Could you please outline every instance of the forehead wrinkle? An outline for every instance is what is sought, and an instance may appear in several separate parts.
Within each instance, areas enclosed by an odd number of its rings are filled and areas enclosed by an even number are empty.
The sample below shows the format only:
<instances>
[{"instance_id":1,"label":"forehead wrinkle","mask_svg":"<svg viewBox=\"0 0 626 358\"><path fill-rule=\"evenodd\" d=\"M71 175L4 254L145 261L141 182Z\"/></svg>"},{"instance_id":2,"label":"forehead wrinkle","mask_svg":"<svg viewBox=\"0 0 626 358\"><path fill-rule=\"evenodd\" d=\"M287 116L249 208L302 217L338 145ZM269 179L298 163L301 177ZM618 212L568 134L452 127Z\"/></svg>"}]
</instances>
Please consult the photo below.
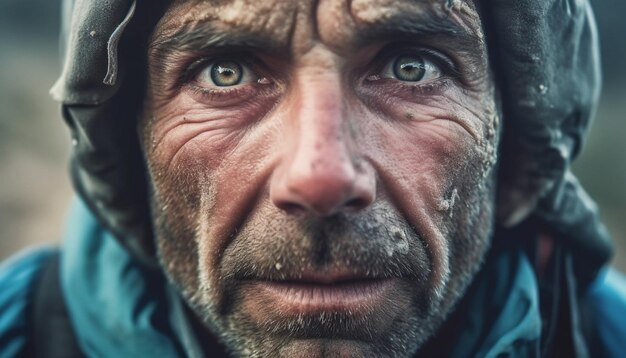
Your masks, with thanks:
<instances>
[{"instance_id":1,"label":"forehead wrinkle","mask_svg":"<svg viewBox=\"0 0 626 358\"><path fill-rule=\"evenodd\" d=\"M393 25L408 28L422 28L428 32L441 32L453 35L461 34L479 38L483 38L481 22L477 10L473 4L460 0L352 0L350 8L351 15L358 26L376 25L383 27ZM372 6L372 1L376 1L379 6Z\"/></svg>"},{"instance_id":2,"label":"forehead wrinkle","mask_svg":"<svg viewBox=\"0 0 626 358\"><path fill-rule=\"evenodd\" d=\"M297 2L275 0L271 1L235 0L210 1L194 0L179 0L173 2L158 24L152 37L156 42L177 35L181 36L183 32L204 27L216 32L253 35L248 37L262 37L267 42L288 44L294 21L293 14L297 7ZM244 36L235 36L241 38Z\"/></svg>"},{"instance_id":3,"label":"forehead wrinkle","mask_svg":"<svg viewBox=\"0 0 626 358\"><path fill-rule=\"evenodd\" d=\"M437 41L443 40L455 45L464 50L474 49L474 52L479 52L485 47L481 21L473 3L461 0L325 0L320 0L315 18L321 41L331 48L345 52L365 47L377 41L414 40L422 37Z\"/></svg>"},{"instance_id":4,"label":"forehead wrinkle","mask_svg":"<svg viewBox=\"0 0 626 358\"><path fill-rule=\"evenodd\" d=\"M418 15L421 13L426 15L439 17L460 14L463 16L476 17L477 11L474 1L460 0L347 0L349 10L356 22L365 23L372 23L378 21L384 21L399 13L403 13L413 15Z\"/></svg>"},{"instance_id":5,"label":"forehead wrinkle","mask_svg":"<svg viewBox=\"0 0 626 358\"><path fill-rule=\"evenodd\" d=\"M314 15L319 4L323 0L302 0L298 2L299 5L293 13L293 19L292 30L290 34L290 42L292 55L296 57L310 51L319 40L318 28L316 19Z\"/></svg>"},{"instance_id":6,"label":"forehead wrinkle","mask_svg":"<svg viewBox=\"0 0 626 358\"><path fill-rule=\"evenodd\" d=\"M484 38L475 32L467 32L455 22L447 18L440 19L428 18L418 21L415 18L405 14L399 14L392 17L386 22L380 22L366 27L357 33L355 40L356 47L363 47L375 41L381 41L391 39L398 41L402 41L419 38L438 39L453 41L459 51L480 50L484 43Z\"/></svg>"}]
</instances>

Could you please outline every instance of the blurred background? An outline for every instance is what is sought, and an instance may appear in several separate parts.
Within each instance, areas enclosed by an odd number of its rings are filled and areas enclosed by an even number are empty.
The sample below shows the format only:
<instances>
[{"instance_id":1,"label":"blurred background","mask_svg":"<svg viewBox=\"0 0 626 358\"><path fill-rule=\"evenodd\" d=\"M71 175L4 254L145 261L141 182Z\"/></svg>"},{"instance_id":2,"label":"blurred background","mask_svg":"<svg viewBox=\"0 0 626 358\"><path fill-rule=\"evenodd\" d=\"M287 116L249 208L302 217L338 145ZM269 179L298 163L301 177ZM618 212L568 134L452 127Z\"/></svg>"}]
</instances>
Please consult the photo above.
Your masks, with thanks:
<instances>
[{"instance_id":1,"label":"blurred background","mask_svg":"<svg viewBox=\"0 0 626 358\"><path fill-rule=\"evenodd\" d=\"M69 136L60 116L58 106L47 93L61 70L57 47L59 27L60 0L0 0L0 260L27 246L37 243L57 243L62 235L66 211L73 196L67 172L67 161L69 149ZM618 0L592 1L596 13L603 52L604 90L598 112L583 153L573 167L582 183L601 208L601 214L614 238L617 252L613 263L626 272L626 72L624 64L626 57L626 1Z\"/></svg>"}]
</instances>

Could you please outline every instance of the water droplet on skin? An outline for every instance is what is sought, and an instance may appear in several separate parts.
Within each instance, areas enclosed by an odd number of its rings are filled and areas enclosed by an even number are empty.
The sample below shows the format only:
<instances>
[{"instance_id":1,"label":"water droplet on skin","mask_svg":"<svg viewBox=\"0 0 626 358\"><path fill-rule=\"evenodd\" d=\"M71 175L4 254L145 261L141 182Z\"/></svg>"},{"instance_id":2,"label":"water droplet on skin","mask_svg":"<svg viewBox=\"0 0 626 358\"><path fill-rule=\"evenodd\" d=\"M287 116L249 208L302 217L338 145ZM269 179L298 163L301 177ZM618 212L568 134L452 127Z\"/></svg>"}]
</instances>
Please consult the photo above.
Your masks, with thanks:
<instances>
[{"instance_id":1,"label":"water droplet on skin","mask_svg":"<svg viewBox=\"0 0 626 358\"><path fill-rule=\"evenodd\" d=\"M409 251L409 244L408 240L404 237L403 238L397 245L397 251L404 255L406 255Z\"/></svg>"},{"instance_id":2,"label":"water droplet on skin","mask_svg":"<svg viewBox=\"0 0 626 358\"><path fill-rule=\"evenodd\" d=\"M448 211L450 207L450 203L449 200L444 199L440 201L437 208L440 211Z\"/></svg>"},{"instance_id":3,"label":"water droplet on skin","mask_svg":"<svg viewBox=\"0 0 626 358\"><path fill-rule=\"evenodd\" d=\"M276 270L281 270L283 266L281 263L276 263L275 266Z\"/></svg>"},{"instance_id":4,"label":"water droplet on skin","mask_svg":"<svg viewBox=\"0 0 626 358\"><path fill-rule=\"evenodd\" d=\"M266 77L262 77L263 78L259 78L257 81L258 84L267 85L271 84L271 81L267 78Z\"/></svg>"},{"instance_id":5,"label":"water droplet on skin","mask_svg":"<svg viewBox=\"0 0 626 358\"><path fill-rule=\"evenodd\" d=\"M450 194L450 197L446 199L446 198L441 199L441 200L436 208L440 211L450 211L450 215L452 215L452 209L454 206L458 195L458 191L455 187Z\"/></svg>"},{"instance_id":6,"label":"water droplet on skin","mask_svg":"<svg viewBox=\"0 0 626 358\"><path fill-rule=\"evenodd\" d=\"M392 257L394 253L394 250L390 247L386 247L386 250L388 257Z\"/></svg>"}]
</instances>

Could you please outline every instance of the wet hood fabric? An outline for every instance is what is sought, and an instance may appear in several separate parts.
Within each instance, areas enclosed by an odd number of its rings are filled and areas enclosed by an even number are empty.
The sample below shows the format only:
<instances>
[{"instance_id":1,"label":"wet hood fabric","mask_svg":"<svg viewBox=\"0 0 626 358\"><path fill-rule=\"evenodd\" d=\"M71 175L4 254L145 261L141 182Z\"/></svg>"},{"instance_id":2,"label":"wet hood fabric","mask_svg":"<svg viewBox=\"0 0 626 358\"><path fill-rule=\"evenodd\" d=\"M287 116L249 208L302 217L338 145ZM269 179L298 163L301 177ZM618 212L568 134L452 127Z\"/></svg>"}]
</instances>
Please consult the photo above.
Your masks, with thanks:
<instances>
[{"instance_id":1,"label":"wet hood fabric","mask_svg":"<svg viewBox=\"0 0 626 358\"><path fill-rule=\"evenodd\" d=\"M595 277L599 268L609 260L612 250L610 235L600 220L595 203L585 192L570 170L571 163L581 151L598 102L601 84L599 49L595 20L589 3L584 0L486 0L486 25L492 60L502 97L504 126L499 159L500 165L498 207L504 226L514 226L528 216L538 221L549 235L561 241L575 256L575 270L582 286ZM511 206L525 204L516 210Z\"/></svg>"},{"instance_id":2,"label":"wet hood fabric","mask_svg":"<svg viewBox=\"0 0 626 358\"><path fill-rule=\"evenodd\" d=\"M51 90L52 96L62 103L62 114L71 131L73 148L71 162L71 171L73 183L79 194L101 221L143 264L155 267L154 252L147 196L145 164L139 146L136 123L143 87L143 73L140 69L148 34L153 15L160 12L159 0L138 3L129 0L99 1L65 0L63 6L63 25L61 42L64 54L64 66L60 77Z\"/></svg>"},{"instance_id":3,"label":"wet hood fabric","mask_svg":"<svg viewBox=\"0 0 626 358\"><path fill-rule=\"evenodd\" d=\"M611 254L609 235L599 219L596 206L583 190L570 171L571 162L581 150L599 96L600 76L596 30L589 3L584 0L485 0L481 3L490 52L502 98L504 128L500 150L498 208L501 223L506 226L525 225L529 220L536 221L553 237L562 241L575 255L579 254L585 260L577 260L577 270L583 282L590 281ZM149 267L156 267L148 202L146 172L138 140L136 122L143 92L145 64L145 45L150 32L166 5L166 1L114 0L103 2L80 0L65 0L64 7L63 47L65 60L62 75L51 91L53 97L62 103L63 116L71 130L73 145L71 168L73 181L80 195L99 220L140 262ZM442 6L453 6L457 0L442 0Z\"/></svg>"}]
</instances>

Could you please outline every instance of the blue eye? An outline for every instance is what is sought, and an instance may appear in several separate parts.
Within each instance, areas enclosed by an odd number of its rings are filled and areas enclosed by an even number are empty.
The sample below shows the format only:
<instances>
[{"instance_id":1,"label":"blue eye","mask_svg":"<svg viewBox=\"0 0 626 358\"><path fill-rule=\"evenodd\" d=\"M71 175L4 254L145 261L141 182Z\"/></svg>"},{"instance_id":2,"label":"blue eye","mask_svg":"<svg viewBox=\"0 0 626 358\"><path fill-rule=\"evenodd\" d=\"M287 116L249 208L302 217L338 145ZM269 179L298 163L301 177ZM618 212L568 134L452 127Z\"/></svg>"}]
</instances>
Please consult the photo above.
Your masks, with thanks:
<instances>
[{"instance_id":1,"label":"blue eye","mask_svg":"<svg viewBox=\"0 0 626 358\"><path fill-rule=\"evenodd\" d=\"M243 77L243 69L241 65L235 62L229 61L221 61L223 62L218 62L212 65L210 69L210 75L212 80L214 84L221 87L226 86L232 86L236 85L240 83Z\"/></svg>"},{"instance_id":2,"label":"blue eye","mask_svg":"<svg viewBox=\"0 0 626 358\"><path fill-rule=\"evenodd\" d=\"M421 82L442 77L442 71L439 66L434 63L423 56L415 54L405 54L403 55L396 56L386 63L382 71L381 76L385 78L391 78L406 82Z\"/></svg>"},{"instance_id":3,"label":"blue eye","mask_svg":"<svg viewBox=\"0 0 626 358\"><path fill-rule=\"evenodd\" d=\"M230 87L242 84L254 82L257 78L256 74L245 65L238 61L228 59L224 60L219 60L210 62L200 71L196 77L196 82L203 87Z\"/></svg>"}]
</instances>

